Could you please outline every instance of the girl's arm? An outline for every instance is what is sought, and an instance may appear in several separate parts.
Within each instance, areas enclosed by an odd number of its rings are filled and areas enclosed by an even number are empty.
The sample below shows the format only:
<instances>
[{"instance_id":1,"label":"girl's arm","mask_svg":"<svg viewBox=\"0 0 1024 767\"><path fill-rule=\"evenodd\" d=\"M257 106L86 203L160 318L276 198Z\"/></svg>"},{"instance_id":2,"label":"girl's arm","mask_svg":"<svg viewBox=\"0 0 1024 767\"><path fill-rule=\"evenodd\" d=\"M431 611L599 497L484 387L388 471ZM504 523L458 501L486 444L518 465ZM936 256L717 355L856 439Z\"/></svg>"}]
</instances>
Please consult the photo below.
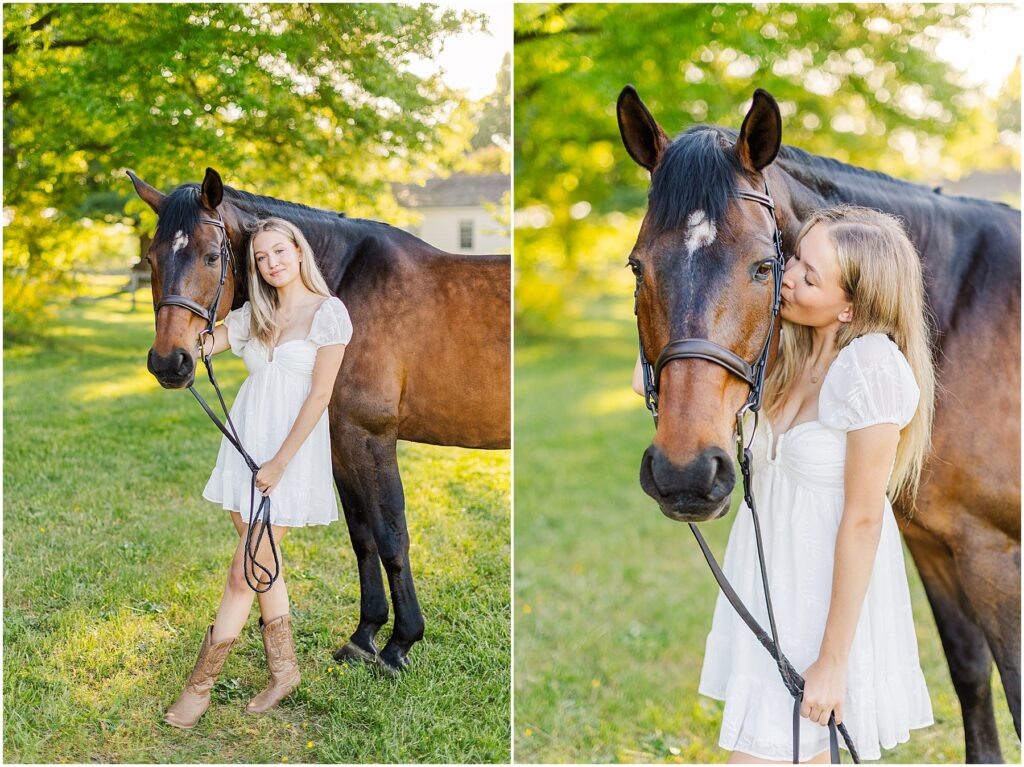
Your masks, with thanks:
<instances>
[{"instance_id":1,"label":"girl's arm","mask_svg":"<svg viewBox=\"0 0 1024 767\"><path fill-rule=\"evenodd\" d=\"M330 344L318 348L312 376L311 388L286 438L273 458L263 464L257 475L257 488L265 494L269 493L281 478L287 466L313 429L326 409L331 398L337 376L346 348L346 344Z\"/></svg>"},{"instance_id":2,"label":"girl's arm","mask_svg":"<svg viewBox=\"0 0 1024 767\"><path fill-rule=\"evenodd\" d=\"M633 373L632 384L633 390L638 394L642 396L645 394L643 376L639 351Z\"/></svg>"},{"instance_id":3,"label":"girl's arm","mask_svg":"<svg viewBox=\"0 0 1024 767\"><path fill-rule=\"evenodd\" d=\"M845 696L848 657L874 564L882 527L885 504L885 492L899 437L899 427L894 424L879 424L848 432L844 484L844 508L836 540L830 607L818 658L805 673L805 692L801 715L827 725L829 713L835 709L837 724L842 722L842 707Z\"/></svg>"}]
</instances>

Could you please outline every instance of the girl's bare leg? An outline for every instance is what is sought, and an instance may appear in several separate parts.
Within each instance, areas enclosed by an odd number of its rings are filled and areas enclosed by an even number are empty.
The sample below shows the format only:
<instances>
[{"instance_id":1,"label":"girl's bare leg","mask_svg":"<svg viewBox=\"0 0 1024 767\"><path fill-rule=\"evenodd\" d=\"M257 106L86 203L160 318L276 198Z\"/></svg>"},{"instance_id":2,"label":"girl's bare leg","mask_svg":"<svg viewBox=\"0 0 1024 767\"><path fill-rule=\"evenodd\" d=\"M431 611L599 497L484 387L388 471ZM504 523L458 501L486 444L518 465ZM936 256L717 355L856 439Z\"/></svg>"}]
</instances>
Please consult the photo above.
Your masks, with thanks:
<instances>
[{"instance_id":1,"label":"girl's bare leg","mask_svg":"<svg viewBox=\"0 0 1024 767\"><path fill-rule=\"evenodd\" d=\"M214 626L212 640L216 642L239 635L249 616L255 592L248 586L243 568L244 558L246 524L238 512L231 511L231 518L240 538L231 563L223 596ZM283 560L279 545L289 528L272 525L275 547L281 567L281 573L270 590L258 595L264 623L288 612L288 598L283 576ZM256 556L257 563L273 571L273 555L268 538L264 537ZM268 610L280 610L268 618Z\"/></svg>"},{"instance_id":2,"label":"girl's bare leg","mask_svg":"<svg viewBox=\"0 0 1024 767\"><path fill-rule=\"evenodd\" d=\"M736 751L731 753L726 763L753 764L792 764L791 760L781 761L767 760L742 752ZM826 750L811 759L801 760L801 763L808 764L829 764L831 756L828 750Z\"/></svg>"},{"instance_id":3,"label":"girl's bare leg","mask_svg":"<svg viewBox=\"0 0 1024 767\"><path fill-rule=\"evenodd\" d=\"M257 594L257 598L263 623L266 624L289 612L288 594L283 571L283 559L280 575L270 590ZM239 536L244 538L247 526L238 512L232 511L231 516ZM276 543L282 541L289 527L271 526ZM272 570L272 557L269 557L269 563L263 565Z\"/></svg>"}]
</instances>

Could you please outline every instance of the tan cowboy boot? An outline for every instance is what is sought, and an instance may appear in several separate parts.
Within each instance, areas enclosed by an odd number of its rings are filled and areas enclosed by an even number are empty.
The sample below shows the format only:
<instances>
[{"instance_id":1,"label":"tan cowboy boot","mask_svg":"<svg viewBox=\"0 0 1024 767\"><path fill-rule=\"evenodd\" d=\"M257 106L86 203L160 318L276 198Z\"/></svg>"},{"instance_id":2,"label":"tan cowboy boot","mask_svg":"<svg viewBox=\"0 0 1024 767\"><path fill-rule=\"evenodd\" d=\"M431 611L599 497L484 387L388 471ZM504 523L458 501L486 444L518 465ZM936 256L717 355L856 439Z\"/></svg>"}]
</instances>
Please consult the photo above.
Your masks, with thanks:
<instances>
[{"instance_id":1,"label":"tan cowboy boot","mask_svg":"<svg viewBox=\"0 0 1024 767\"><path fill-rule=\"evenodd\" d=\"M285 614L265 625L260 618L260 627L271 677L269 686L250 701L245 710L248 713L261 713L277 706L279 702L297 688L300 682L300 675L292 635L290 614Z\"/></svg>"},{"instance_id":2,"label":"tan cowboy boot","mask_svg":"<svg viewBox=\"0 0 1024 767\"><path fill-rule=\"evenodd\" d=\"M180 728L188 729L193 727L208 707L210 702L210 692L216 677L220 673L231 648L237 637L214 644L212 640L213 624L206 631L195 666L180 697L167 711L164 718L167 723Z\"/></svg>"}]
</instances>

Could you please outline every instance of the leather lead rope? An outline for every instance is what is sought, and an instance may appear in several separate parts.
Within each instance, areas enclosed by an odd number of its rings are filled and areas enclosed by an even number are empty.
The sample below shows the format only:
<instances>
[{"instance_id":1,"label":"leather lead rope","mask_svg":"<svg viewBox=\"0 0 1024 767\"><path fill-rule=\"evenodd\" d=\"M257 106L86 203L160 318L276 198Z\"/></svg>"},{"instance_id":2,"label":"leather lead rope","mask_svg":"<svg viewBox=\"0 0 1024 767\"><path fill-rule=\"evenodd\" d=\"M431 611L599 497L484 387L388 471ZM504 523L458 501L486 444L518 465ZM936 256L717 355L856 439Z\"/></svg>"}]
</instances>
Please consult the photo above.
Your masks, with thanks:
<instances>
[{"instance_id":1,"label":"leather lead rope","mask_svg":"<svg viewBox=\"0 0 1024 767\"><path fill-rule=\"evenodd\" d=\"M251 472L250 493L250 510L243 556L243 568L247 584L254 592L263 593L268 592L280 575L280 562L271 527L271 498L263 495L255 513L256 476L261 466L245 451L231 418L222 393L214 374L211 356L204 353L204 334L213 335L216 315L226 278L229 262L234 260L226 230L221 220L203 218L199 222L220 228L222 235L220 281L212 304L208 309L187 297L174 294L165 294L156 306L156 314L164 305L174 305L187 309L207 321L207 327L199 334L199 349L211 383L217 395L230 431L211 409L192 384L187 387L214 423L243 458ZM273 557L273 571L257 561L257 555L265 535L268 539Z\"/></svg>"},{"instance_id":2,"label":"leather lead rope","mask_svg":"<svg viewBox=\"0 0 1024 767\"><path fill-rule=\"evenodd\" d=\"M705 339L672 339L662 351L654 366L648 360L640 337L639 342L640 358L645 390L645 402L657 426L659 381L662 368L672 359L699 358L719 364L752 387L746 403L736 416L737 460L742 474L744 499L752 515L760 569L771 633L770 637L752 616L728 581L695 522L689 525L720 588L737 613L776 662L784 684L794 698L793 721L793 764L799 764L800 713L803 697L804 680L781 651L769 589L760 524L752 493L752 454L744 439L742 419L747 410L753 411L755 418L753 433L757 428L768 356L776 318L780 309L782 273L784 265L781 236L767 182L764 194L750 190L737 190L735 196L757 202L767 207L775 229L773 239L776 253L772 263L774 294L768 333L757 361L753 367L733 352ZM842 735L854 763L860 764L859 755L845 725L836 725L833 711L829 719L830 758L833 764L841 763L837 732ZM639 278L634 295L634 312L638 317Z\"/></svg>"},{"instance_id":3,"label":"leather lead rope","mask_svg":"<svg viewBox=\"0 0 1024 767\"><path fill-rule=\"evenodd\" d=\"M214 423L242 456L251 471L250 494L250 516L246 532L246 539L243 555L243 569L247 583L254 592L264 593L270 590L280 573L280 563L273 536L270 513L271 501L269 496L262 496L258 509L254 514L256 487L256 477L260 467L244 448L232 421L221 391L214 375L210 356L204 354L202 358L212 385L217 395L231 432L225 426L200 395L193 385L187 387ZM265 534L270 545L274 562L272 571L258 562L256 557ZM255 528L259 531L254 544L253 537Z\"/></svg>"}]
</instances>

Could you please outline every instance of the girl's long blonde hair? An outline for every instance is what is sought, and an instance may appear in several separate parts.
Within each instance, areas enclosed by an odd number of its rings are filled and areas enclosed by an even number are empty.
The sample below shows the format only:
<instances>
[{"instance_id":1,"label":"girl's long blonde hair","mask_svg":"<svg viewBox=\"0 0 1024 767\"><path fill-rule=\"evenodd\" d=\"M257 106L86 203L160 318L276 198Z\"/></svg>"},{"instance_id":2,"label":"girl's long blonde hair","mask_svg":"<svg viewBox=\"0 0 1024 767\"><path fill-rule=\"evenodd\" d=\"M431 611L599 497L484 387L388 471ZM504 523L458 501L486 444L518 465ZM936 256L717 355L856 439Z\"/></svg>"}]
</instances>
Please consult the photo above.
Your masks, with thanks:
<instances>
[{"instance_id":1,"label":"girl's long blonde hair","mask_svg":"<svg viewBox=\"0 0 1024 767\"><path fill-rule=\"evenodd\" d=\"M885 333L900 349L908 361L920 390L920 401L913 419L901 430L896 457L888 490L893 500L904 493L912 508L918 490L921 470L930 445L936 383L929 340L932 319L925 306L923 280L920 259L902 224L896 217L868 208L844 205L814 212L803 226L797 239L797 245L814 225L826 226L829 238L837 253L840 269L840 284L853 306L853 320L840 326L835 338L837 352L859 336L872 333ZM813 329L783 320L778 355L772 370L765 378L765 400L767 412L771 415L781 407L785 395L808 359L812 346Z\"/></svg>"},{"instance_id":2,"label":"girl's long blonde hair","mask_svg":"<svg viewBox=\"0 0 1024 767\"><path fill-rule=\"evenodd\" d=\"M269 346L277 332L276 312L279 302L277 289L264 280L256 263L253 243L256 236L261 232L274 231L284 234L297 246L301 257L299 271L303 284L312 292L328 298L332 295L314 259L312 249L302 232L292 223L280 218L267 218L258 221L249 228L250 236L247 249L248 275L248 292L251 309L250 334Z\"/></svg>"}]
</instances>

